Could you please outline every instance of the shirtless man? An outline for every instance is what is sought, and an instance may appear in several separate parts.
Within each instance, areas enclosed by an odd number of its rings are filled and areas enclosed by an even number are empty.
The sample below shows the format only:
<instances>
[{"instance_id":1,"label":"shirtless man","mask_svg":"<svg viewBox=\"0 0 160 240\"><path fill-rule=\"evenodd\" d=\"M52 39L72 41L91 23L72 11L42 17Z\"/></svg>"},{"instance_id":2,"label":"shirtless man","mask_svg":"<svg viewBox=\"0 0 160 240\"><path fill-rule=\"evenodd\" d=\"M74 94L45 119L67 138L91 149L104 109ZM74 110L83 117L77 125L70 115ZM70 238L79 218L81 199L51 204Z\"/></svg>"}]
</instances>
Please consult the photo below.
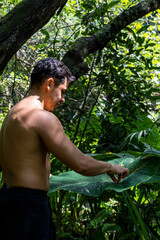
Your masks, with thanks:
<instances>
[{"instance_id":1,"label":"shirtless man","mask_svg":"<svg viewBox=\"0 0 160 240\"><path fill-rule=\"evenodd\" d=\"M67 89L69 84L74 81L74 77L66 66L61 62L52 58L47 58L38 62L31 74L31 88L28 96L13 107L9 112L2 125L0 136L0 163L2 170L2 178L4 185L0 192L0 231L2 240L16 239L27 240L31 239L38 240L51 240L55 239L55 232L52 227L51 214L48 201L47 192L49 189L50 164L49 153L51 153L63 163L73 170L85 176L94 176L103 173L108 174L114 182L118 182L129 174L129 170L120 166L106 162L98 161L82 153L67 137L60 122L52 112L61 103L65 102L64 94ZM117 180L114 175L114 174L117 174Z\"/></svg>"}]
</instances>

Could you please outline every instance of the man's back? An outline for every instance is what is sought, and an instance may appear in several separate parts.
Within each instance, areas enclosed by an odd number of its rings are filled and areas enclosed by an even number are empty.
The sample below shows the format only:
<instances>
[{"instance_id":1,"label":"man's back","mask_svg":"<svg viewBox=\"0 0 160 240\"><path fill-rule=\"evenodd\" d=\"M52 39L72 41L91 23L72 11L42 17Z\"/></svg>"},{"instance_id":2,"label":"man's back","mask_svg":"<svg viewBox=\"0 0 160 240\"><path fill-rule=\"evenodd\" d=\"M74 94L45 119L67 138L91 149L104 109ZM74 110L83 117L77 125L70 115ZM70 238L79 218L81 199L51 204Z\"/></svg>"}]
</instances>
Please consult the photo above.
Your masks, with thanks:
<instances>
[{"instance_id":1,"label":"man's back","mask_svg":"<svg viewBox=\"0 0 160 240\"><path fill-rule=\"evenodd\" d=\"M3 182L10 186L20 186L30 188L45 190L47 191L49 188L49 173L50 169L49 156L46 148L41 139L35 130L36 126L38 112L43 111L37 102L37 99L33 97L28 97L20 102L11 109L6 118L2 126L0 140L0 164L2 168L3 176Z\"/></svg>"}]
</instances>

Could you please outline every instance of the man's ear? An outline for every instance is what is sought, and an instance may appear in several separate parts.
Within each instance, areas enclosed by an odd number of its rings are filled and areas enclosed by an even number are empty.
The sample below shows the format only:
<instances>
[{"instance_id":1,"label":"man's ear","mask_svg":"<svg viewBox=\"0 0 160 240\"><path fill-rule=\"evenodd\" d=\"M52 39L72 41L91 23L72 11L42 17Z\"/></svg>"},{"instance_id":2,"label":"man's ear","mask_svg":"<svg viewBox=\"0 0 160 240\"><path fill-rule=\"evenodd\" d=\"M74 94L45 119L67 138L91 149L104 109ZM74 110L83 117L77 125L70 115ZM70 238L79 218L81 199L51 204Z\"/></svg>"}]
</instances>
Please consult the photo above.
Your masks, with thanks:
<instances>
[{"instance_id":1,"label":"man's ear","mask_svg":"<svg viewBox=\"0 0 160 240\"><path fill-rule=\"evenodd\" d=\"M54 87L55 83L54 78L48 78L46 81L46 87L48 91L51 87Z\"/></svg>"}]
</instances>

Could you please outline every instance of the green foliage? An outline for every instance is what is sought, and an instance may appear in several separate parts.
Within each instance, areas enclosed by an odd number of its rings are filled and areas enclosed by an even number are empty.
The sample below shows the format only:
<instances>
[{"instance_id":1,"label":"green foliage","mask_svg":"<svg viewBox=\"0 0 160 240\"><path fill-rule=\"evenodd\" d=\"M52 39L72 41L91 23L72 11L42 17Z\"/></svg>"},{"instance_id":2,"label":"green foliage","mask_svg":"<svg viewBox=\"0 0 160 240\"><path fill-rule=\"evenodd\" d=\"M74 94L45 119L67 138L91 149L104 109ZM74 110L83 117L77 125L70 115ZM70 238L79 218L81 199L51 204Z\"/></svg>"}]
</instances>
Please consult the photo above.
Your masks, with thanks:
<instances>
[{"instance_id":1,"label":"green foliage","mask_svg":"<svg viewBox=\"0 0 160 240\"><path fill-rule=\"evenodd\" d=\"M4 16L6 14L16 5L22 1L20 0L1 0L0 7L0 16Z\"/></svg>"},{"instance_id":2,"label":"green foliage","mask_svg":"<svg viewBox=\"0 0 160 240\"><path fill-rule=\"evenodd\" d=\"M160 54L159 37L160 27L159 23L160 11L158 10L131 24L120 32L104 49L90 55L86 58L89 68L89 72L74 83L67 92L65 104L59 107L55 113L62 123L67 135L74 143L78 147L87 154L92 153L94 157L100 160L112 161L129 167L132 174L118 185L111 182L110 178L105 175L90 178L81 176L71 171L63 165L52 155L51 159L51 173L58 176L51 176L51 200L53 215L57 228L57 239L85 239L90 240L117 239L121 240L128 239L145 239L147 233L150 239L159 239L160 229L159 162L160 141L159 130L160 126L159 121L160 98L159 81L160 74L159 69ZM16 103L28 94L29 86L30 72L37 60L50 56L61 60L78 37L94 35L122 11L140 1L123 0L119 1L102 1L98 0L82 1L69 0L60 15L55 17L46 25L29 39L9 62L0 80L0 126L9 109ZM2 17L21 1L7 1L3 0L0 4L0 13ZM115 154L104 154L111 151ZM62 188L68 191L61 190L54 191ZM97 196L92 197L87 195Z\"/></svg>"}]
</instances>

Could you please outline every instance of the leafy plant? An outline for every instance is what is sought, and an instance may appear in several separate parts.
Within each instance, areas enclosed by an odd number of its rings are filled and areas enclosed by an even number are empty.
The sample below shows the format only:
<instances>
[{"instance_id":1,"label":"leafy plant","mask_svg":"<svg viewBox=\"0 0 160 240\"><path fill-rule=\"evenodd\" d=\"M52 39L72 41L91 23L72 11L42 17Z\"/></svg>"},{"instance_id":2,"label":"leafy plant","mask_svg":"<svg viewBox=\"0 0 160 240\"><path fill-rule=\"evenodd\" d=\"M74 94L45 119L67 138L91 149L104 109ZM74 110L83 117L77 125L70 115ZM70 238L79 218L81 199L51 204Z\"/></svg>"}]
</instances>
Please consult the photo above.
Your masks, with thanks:
<instances>
[{"instance_id":1,"label":"leafy plant","mask_svg":"<svg viewBox=\"0 0 160 240\"><path fill-rule=\"evenodd\" d=\"M118 184L113 183L109 176L102 174L97 176L91 177L86 177L72 171L67 172L63 173L58 176L50 176L50 192L55 191L60 189L73 191L79 193L85 194L85 195L97 197L106 189L111 189L118 192L121 192L130 188L137 185L147 183L160 182L160 152L156 150L146 150L142 155L136 158L132 155L126 154L125 153L119 154L115 154L120 157L114 159L108 162L126 166L130 171L130 175L123 180ZM95 155L96 160L97 159L105 160L106 154Z\"/></svg>"}]
</instances>

